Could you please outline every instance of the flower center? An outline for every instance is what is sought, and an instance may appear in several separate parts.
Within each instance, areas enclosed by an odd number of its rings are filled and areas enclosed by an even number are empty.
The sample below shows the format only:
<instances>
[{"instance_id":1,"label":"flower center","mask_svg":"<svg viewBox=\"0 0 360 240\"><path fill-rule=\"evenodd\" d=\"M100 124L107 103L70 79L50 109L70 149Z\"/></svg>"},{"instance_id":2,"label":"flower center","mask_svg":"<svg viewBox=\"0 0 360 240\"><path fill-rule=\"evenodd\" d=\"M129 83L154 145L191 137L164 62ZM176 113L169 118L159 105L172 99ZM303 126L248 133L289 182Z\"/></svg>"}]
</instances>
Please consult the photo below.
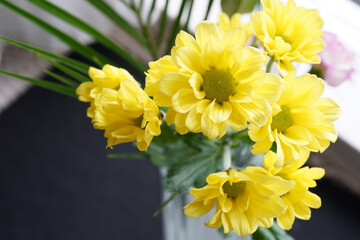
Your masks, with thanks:
<instances>
[{"instance_id":1,"label":"flower center","mask_svg":"<svg viewBox=\"0 0 360 240\"><path fill-rule=\"evenodd\" d=\"M292 120L291 118L289 109L285 106L281 106L281 111L273 117L271 125L271 129L273 130L277 129L278 132L281 132L288 128L292 124Z\"/></svg>"},{"instance_id":2,"label":"flower center","mask_svg":"<svg viewBox=\"0 0 360 240\"><path fill-rule=\"evenodd\" d=\"M135 119L135 125L139 127L139 128L143 128L141 127L143 119L143 113L141 116Z\"/></svg>"},{"instance_id":3,"label":"flower center","mask_svg":"<svg viewBox=\"0 0 360 240\"><path fill-rule=\"evenodd\" d=\"M235 89L235 80L231 73L227 70L216 69L206 70L203 76L203 89L205 93L205 98L211 100L217 99L216 100L216 102L221 103L221 102L229 100L229 96L233 94Z\"/></svg>"},{"instance_id":4,"label":"flower center","mask_svg":"<svg viewBox=\"0 0 360 240\"><path fill-rule=\"evenodd\" d=\"M244 193L246 185L246 183L245 182L241 182L233 183L232 186L228 180L227 183L226 181L222 187L225 194L226 193L228 198L236 198L243 193Z\"/></svg>"}]
</instances>

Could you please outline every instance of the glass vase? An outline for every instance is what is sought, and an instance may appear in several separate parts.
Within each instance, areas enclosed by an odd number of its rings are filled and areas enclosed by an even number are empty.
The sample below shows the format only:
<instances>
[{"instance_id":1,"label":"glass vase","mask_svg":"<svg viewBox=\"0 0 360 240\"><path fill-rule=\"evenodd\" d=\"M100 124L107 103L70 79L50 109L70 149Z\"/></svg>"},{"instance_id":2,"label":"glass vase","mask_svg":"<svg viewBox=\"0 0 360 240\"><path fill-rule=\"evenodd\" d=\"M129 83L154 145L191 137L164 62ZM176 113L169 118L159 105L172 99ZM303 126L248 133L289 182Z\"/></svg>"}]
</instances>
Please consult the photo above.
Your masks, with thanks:
<instances>
[{"instance_id":1,"label":"glass vase","mask_svg":"<svg viewBox=\"0 0 360 240\"><path fill-rule=\"evenodd\" d=\"M197 218L190 218L184 215L183 207L191 201L193 197L188 194L187 192L176 197L169 203L164 208L162 212L163 222L163 239L166 240L252 240L251 236L245 237L240 237L233 232L233 231L226 235L221 232L217 229L210 228L203 225L215 214L215 208L207 214L201 217ZM167 191L163 191L163 199L167 199L172 195Z\"/></svg>"}]
</instances>

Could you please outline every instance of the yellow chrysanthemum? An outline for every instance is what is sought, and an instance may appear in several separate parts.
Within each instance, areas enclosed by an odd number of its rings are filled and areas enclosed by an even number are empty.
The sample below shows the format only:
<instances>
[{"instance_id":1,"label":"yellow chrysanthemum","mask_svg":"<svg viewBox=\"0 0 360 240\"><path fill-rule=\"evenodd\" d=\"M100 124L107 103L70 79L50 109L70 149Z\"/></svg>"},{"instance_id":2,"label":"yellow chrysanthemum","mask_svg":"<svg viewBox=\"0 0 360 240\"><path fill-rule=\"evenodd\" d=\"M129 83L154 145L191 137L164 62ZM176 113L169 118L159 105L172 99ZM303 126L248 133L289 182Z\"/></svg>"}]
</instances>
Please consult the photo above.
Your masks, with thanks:
<instances>
[{"instance_id":1,"label":"yellow chrysanthemum","mask_svg":"<svg viewBox=\"0 0 360 240\"><path fill-rule=\"evenodd\" d=\"M325 44L322 39L323 33L321 29L323 25L323 21L320 16L318 10L305 8L296 6L293 0L288 0L286 7L280 0L261 0L262 7L262 11L253 13L250 21L253 32L256 37L271 58L272 57L278 64L279 70L285 75L289 72L295 70L291 62L299 62L315 64L321 63L320 57L316 55L324 49Z\"/></svg>"},{"instance_id":2,"label":"yellow chrysanthemum","mask_svg":"<svg viewBox=\"0 0 360 240\"><path fill-rule=\"evenodd\" d=\"M216 24L208 22L202 22L195 29L195 38L183 31L178 34L171 54L149 64L150 68L147 74L145 91L152 96L157 104L169 108L166 115L167 124L175 123L176 130L182 135L189 131L197 133L202 132L209 138L222 137L227 131L227 125L236 130L241 130L247 127L248 121L260 127L265 124L267 119L271 114L271 104L278 99L282 86L282 79L274 74L268 74L261 70L267 60L264 53L252 47L243 47L246 35L242 28L234 28L226 33L220 31Z\"/></svg>"},{"instance_id":3,"label":"yellow chrysanthemum","mask_svg":"<svg viewBox=\"0 0 360 240\"><path fill-rule=\"evenodd\" d=\"M95 104L96 108L94 112L93 123L94 128L106 130L104 136L108 138L107 147L111 147L118 144L134 141L137 141L137 147L142 151L146 151L154 136L158 136L161 132L160 127L162 122L161 117L161 113L158 107L140 87L136 82L128 79L124 79L120 82L120 86L118 91L108 88L104 88L96 99Z\"/></svg>"},{"instance_id":4,"label":"yellow chrysanthemum","mask_svg":"<svg viewBox=\"0 0 360 240\"><path fill-rule=\"evenodd\" d=\"M309 220L311 216L311 212L310 208L320 208L321 204L321 198L308 190L316 186L315 180L321 179L325 173L324 169L315 167L311 168L307 167L302 167L310 155L308 151L302 151L300 159L297 160L285 167L277 168L275 166L277 159L276 153L270 151L265 156L263 162L265 168L255 167L248 168L249 170L260 174L263 173L272 176L278 176L286 180L291 180L295 182L295 187L281 197L284 202L286 210L283 214L277 217L277 222L282 229L290 230L296 217L303 220Z\"/></svg>"},{"instance_id":5,"label":"yellow chrysanthemum","mask_svg":"<svg viewBox=\"0 0 360 240\"><path fill-rule=\"evenodd\" d=\"M206 178L207 184L205 187L198 189L192 188L189 193L196 198L183 208L185 213L188 217L199 217L209 212L217 204L216 212L206 225L213 228L218 228L223 225L225 234L233 230L240 236L246 236L255 232L258 227L264 227L268 228L272 226L274 217L277 217L284 213L285 209L284 203L280 197L294 187L294 182L285 180L279 177L268 176L265 174L260 174L247 171L230 170L211 174Z\"/></svg>"},{"instance_id":6,"label":"yellow chrysanthemum","mask_svg":"<svg viewBox=\"0 0 360 240\"><path fill-rule=\"evenodd\" d=\"M250 23L244 24L242 22L240 13L236 13L231 16L231 19L227 14L223 12L218 15L218 21L217 25L226 33L232 29L233 28L240 27L244 29L246 33L246 42L252 36L252 32L251 30Z\"/></svg>"},{"instance_id":7,"label":"yellow chrysanthemum","mask_svg":"<svg viewBox=\"0 0 360 240\"><path fill-rule=\"evenodd\" d=\"M304 150L317 152L318 151L322 152L329 146L330 142L335 142L337 138L337 134L332 122L336 120L339 116L341 111L338 105L332 99L320 97L324 89L324 83L322 79L316 77L315 75L305 74L296 79L294 71L285 78L285 86L278 101L273 106L273 114L268 120L266 125L259 127L253 124L249 124L249 136L255 143L252 150L253 154L262 154L268 151L276 141L278 160L275 166L279 167L292 162L300 157L300 151Z\"/></svg>"},{"instance_id":8,"label":"yellow chrysanthemum","mask_svg":"<svg viewBox=\"0 0 360 240\"><path fill-rule=\"evenodd\" d=\"M108 88L112 89L117 90L119 89L120 83L123 79L130 79L135 82L137 81L125 69L117 68L113 66L109 65L105 65L102 70L91 67L89 69L89 75L92 81L82 83L77 89L76 92L79 97L79 100L85 102L90 102L91 104L87 111L87 116L91 118L94 116L95 104L94 106L96 97L100 94L103 88Z\"/></svg>"}]
</instances>

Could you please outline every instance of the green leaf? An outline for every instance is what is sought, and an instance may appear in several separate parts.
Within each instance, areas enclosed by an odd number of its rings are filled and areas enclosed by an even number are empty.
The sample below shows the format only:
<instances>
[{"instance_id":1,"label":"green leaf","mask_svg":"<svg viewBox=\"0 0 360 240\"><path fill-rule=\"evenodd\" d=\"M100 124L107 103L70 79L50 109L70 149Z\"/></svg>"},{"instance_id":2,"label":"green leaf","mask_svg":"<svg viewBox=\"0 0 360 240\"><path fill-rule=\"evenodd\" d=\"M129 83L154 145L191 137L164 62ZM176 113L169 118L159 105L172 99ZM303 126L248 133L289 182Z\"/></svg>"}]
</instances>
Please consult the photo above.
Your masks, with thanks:
<instances>
[{"instance_id":1,"label":"green leaf","mask_svg":"<svg viewBox=\"0 0 360 240\"><path fill-rule=\"evenodd\" d=\"M237 12L242 13L248 13L252 12L255 6L259 1L260 0L221 0L221 3L222 11L226 13L230 16Z\"/></svg>"},{"instance_id":2,"label":"green leaf","mask_svg":"<svg viewBox=\"0 0 360 240\"><path fill-rule=\"evenodd\" d=\"M39 56L39 57L43 58L43 56L53 59L62 63L85 74L88 74L88 70L90 66L86 64L76 60L66 57L52 53L42 49L40 49L30 45L4 37L0 37L0 39L8 43L19 47L29 51L33 52Z\"/></svg>"},{"instance_id":3,"label":"green leaf","mask_svg":"<svg viewBox=\"0 0 360 240\"><path fill-rule=\"evenodd\" d=\"M171 32L167 47L166 53L169 54L172 47L174 43L178 30L179 30L180 22L185 5L187 1L188 0L182 0L182 2L179 10L178 15L172 27L172 32Z\"/></svg>"},{"instance_id":4,"label":"green leaf","mask_svg":"<svg viewBox=\"0 0 360 240\"><path fill-rule=\"evenodd\" d=\"M287 233L284 229L280 228L276 222L275 221L273 225L270 229L270 230L275 237L276 235L276 239L279 240L294 240L294 238L287 234Z\"/></svg>"},{"instance_id":5,"label":"green leaf","mask_svg":"<svg viewBox=\"0 0 360 240\"><path fill-rule=\"evenodd\" d=\"M135 28L125 20L114 10L105 2L102 0L87 0L87 1L99 10L112 21L126 32L132 37L139 43L143 46L145 46L146 45L145 40L143 36L138 29Z\"/></svg>"},{"instance_id":6,"label":"green leaf","mask_svg":"<svg viewBox=\"0 0 360 240\"><path fill-rule=\"evenodd\" d=\"M141 72L146 71L146 66L140 61L136 59L122 48L120 47L110 39L94 28L85 22L71 14L51 3L47 1L41 0L29 0L29 1L48 12L57 17L63 20L94 37L94 39L116 53L124 59L131 64Z\"/></svg>"},{"instance_id":7,"label":"green leaf","mask_svg":"<svg viewBox=\"0 0 360 240\"><path fill-rule=\"evenodd\" d=\"M180 193L178 192L174 192L161 206L157 209L153 215L154 217L158 215L168 203L169 203Z\"/></svg>"},{"instance_id":8,"label":"green leaf","mask_svg":"<svg viewBox=\"0 0 360 240\"><path fill-rule=\"evenodd\" d=\"M151 8L150 8L147 19L148 24L151 22L152 14L156 4L156 0L152 0Z\"/></svg>"},{"instance_id":9,"label":"green leaf","mask_svg":"<svg viewBox=\"0 0 360 240\"><path fill-rule=\"evenodd\" d=\"M39 79L31 78L13 73L0 70L0 74L2 74L17 78L23 80L27 81L33 84L44 88L50 90L66 95L72 97L77 98L77 96L74 89L58 84Z\"/></svg>"},{"instance_id":10,"label":"green leaf","mask_svg":"<svg viewBox=\"0 0 360 240\"><path fill-rule=\"evenodd\" d=\"M66 77L52 72L47 70L44 70L45 73L50 76L65 84L66 84L71 87L76 88L78 87L79 83L75 82L72 80Z\"/></svg>"},{"instance_id":11,"label":"green leaf","mask_svg":"<svg viewBox=\"0 0 360 240\"><path fill-rule=\"evenodd\" d=\"M202 146L205 148L201 151L197 151L197 153L192 152L183 148L182 152L188 153L186 157L182 154L178 164L173 165L169 168L168 173L165 180L165 187L171 190L176 191L184 191L193 186L198 187L204 186L206 177L211 173L215 172L221 168L221 151L217 148L213 148ZM181 152L179 150L176 155L177 155Z\"/></svg>"},{"instance_id":12,"label":"green leaf","mask_svg":"<svg viewBox=\"0 0 360 240\"><path fill-rule=\"evenodd\" d=\"M192 13L194 0L190 0L190 4L187 18L186 22L183 29L185 30L183 31L188 31L188 27L191 16Z\"/></svg>"},{"instance_id":13,"label":"green leaf","mask_svg":"<svg viewBox=\"0 0 360 240\"><path fill-rule=\"evenodd\" d=\"M213 4L213 0L209 0L209 1L207 9L206 14L204 18L205 21L208 17Z\"/></svg>"},{"instance_id":14,"label":"green leaf","mask_svg":"<svg viewBox=\"0 0 360 240\"><path fill-rule=\"evenodd\" d=\"M124 153L108 154L107 156L108 158L117 159L149 159L148 155L146 153L142 152L138 152L134 153Z\"/></svg>"},{"instance_id":15,"label":"green leaf","mask_svg":"<svg viewBox=\"0 0 360 240\"><path fill-rule=\"evenodd\" d=\"M0 4L2 4L11 10L20 15L26 18L30 21L37 25L57 38L66 44L76 52L86 58L93 61L101 66L107 63L113 64L111 60L89 47L84 45L65 33L52 26L46 22L13 4L7 1L2 0L4 1L0 1Z\"/></svg>"},{"instance_id":16,"label":"green leaf","mask_svg":"<svg viewBox=\"0 0 360 240\"><path fill-rule=\"evenodd\" d=\"M167 12L169 1L170 0L166 0L165 6L161 16L160 24L159 29L157 36L157 45L159 46L161 45L164 33L166 21L167 19Z\"/></svg>"},{"instance_id":17,"label":"green leaf","mask_svg":"<svg viewBox=\"0 0 360 240\"><path fill-rule=\"evenodd\" d=\"M68 67L60 64L56 62L52 61L44 56L39 56L43 59L48 62L56 68L60 70L68 75L72 77L80 82L83 82L90 81L89 77L85 76L82 74L76 71L75 71Z\"/></svg>"},{"instance_id":18,"label":"green leaf","mask_svg":"<svg viewBox=\"0 0 360 240\"><path fill-rule=\"evenodd\" d=\"M252 238L254 240L276 240L275 236L273 235L269 229L265 228L258 228L256 232L253 233Z\"/></svg>"},{"instance_id":19,"label":"green leaf","mask_svg":"<svg viewBox=\"0 0 360 240\"><path fill-rule=\"evenodd\" d=\"M254 240L294 240L294 238L289 235L288 235L286 231L280 228L276 222L274 222L273 226L270 228L258 228L256 232L252 235L253 239Z\"/></svg>"}]
</instances>

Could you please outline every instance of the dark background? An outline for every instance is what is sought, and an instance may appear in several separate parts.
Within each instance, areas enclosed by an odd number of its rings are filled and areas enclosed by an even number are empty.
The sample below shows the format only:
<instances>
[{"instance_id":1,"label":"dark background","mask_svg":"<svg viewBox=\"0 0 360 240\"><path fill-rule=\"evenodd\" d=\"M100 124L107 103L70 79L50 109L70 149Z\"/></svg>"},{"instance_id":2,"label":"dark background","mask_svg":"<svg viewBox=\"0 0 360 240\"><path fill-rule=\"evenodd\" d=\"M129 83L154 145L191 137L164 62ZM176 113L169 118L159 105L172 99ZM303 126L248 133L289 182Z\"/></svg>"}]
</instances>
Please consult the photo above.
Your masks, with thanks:
<instances>
[{"instance_id":1,"label":"dark background","mask_svg":"<svg viewBox=\"0 0 360 240\"><path fill-rule=\"evenodd\" d=\"M151 217L161 203L160 177L158 169L145 160L107 159L106 153L137 151L131 144L116 145L115 150L105 150L106 140L103 136L103 132L92 128L90 119L86 117L87 104L53 92L34 87L25 94L14 104L0 115L0 240L72 240L119 239L124 240L151 239L162 240L162 223L161 216ZM348 240L359 239L360 233L359 199L325 179L318 181L318 187L312 190L322 198L323 204L320 209L312 211L313 215L310 221L296 221L290 234L297 239L324 239L331 240L344 239Z\"/></svg>"}]
</instances>

